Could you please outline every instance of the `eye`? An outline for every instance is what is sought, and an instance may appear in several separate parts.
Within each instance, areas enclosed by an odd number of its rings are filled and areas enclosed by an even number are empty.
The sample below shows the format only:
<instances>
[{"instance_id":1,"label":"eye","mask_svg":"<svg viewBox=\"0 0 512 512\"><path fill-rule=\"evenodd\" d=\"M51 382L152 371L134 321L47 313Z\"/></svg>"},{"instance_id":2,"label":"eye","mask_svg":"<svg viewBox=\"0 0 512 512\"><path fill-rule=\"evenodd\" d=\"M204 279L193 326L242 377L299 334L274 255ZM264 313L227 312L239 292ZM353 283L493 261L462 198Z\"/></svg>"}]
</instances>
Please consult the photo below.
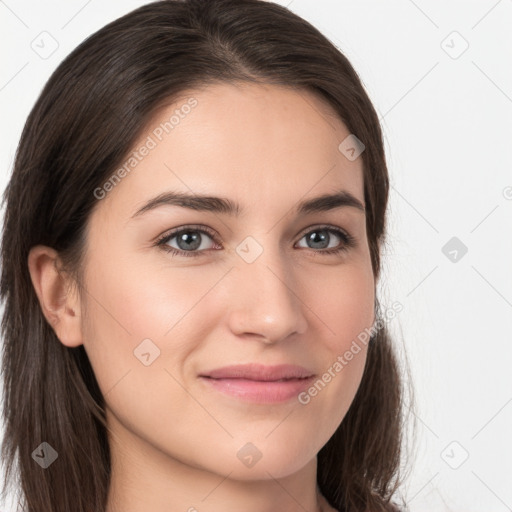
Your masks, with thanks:
<instances>
[{"instance_id":1,"label":"eye","mask_svg":"<svg viewBox=\"0 0 512 512\"><path fill-rule=\"evenodd\" d=\"M166 251L174 255L193 256L197 256L199 248L201 251L208 249L203 243L205 235L215 241L215 235L208 229L204 227L194 226L187 226L172 231L166 234L157 241L156 244ZM176 239L177 248L167 245L172 239Z\"/></svg>"},{"instance_id":2,"label":"eye","mask_svg":"<svg viewBox=\"0 0 512 512\"><path fill-rule=\"evenodd\" d=\"M319 253L324 254L334 254L346 251L355 246L355 238L349 234L336 227L328 226L321 226L305 233L301 239L306 239L306 242L312 245L311 249L320 249ZM331 240L338 238L342 242L333 246L329 246ZM333 238L332 234L336 235Z\"/></svg>"},{"instance_id":3,"label":"eye","mask_svg":"<svg viewBox=\"0 0 512 512\"><path fill-rule=\"evenodd\" d=\"M191 225L179 228L165 234L156 241L155 244L174 256L199 256L203 252L213 248L205 246L205 237L210 238L213 242L218 244L216 236L212 230L203 226L195 226ZM339 228L331 226L321 226L308 231L302 236L301 240L305 238L307 243L313 245L305 248L312 249L321 254L334 254L346 251L355 246L356 242L354 237ZM176 238L177 248L169 245ZM338 239L338 243L332 246L331 241Z\"/></svg>"}]
</instances>

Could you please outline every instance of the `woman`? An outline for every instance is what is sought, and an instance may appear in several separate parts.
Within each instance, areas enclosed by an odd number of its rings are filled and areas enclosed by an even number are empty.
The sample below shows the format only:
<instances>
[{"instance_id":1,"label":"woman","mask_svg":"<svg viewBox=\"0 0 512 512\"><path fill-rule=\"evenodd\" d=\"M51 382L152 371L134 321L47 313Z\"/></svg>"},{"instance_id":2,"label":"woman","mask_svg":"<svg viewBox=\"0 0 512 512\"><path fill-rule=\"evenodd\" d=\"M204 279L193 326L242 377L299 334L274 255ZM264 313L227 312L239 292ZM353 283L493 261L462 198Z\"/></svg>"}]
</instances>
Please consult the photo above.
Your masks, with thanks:
<instances>
[{"instance_id":1,"label":"woman","mask_svg":"<svg viewBox=\"0 0 512 512\"><path fill-rule=\"evenodd\" d=\"M388 177L378 116L348 60L311 25L278 4L253 0L152 2L107 25L82 43L54 72L29 116L18 149L13 174L4 195L5 217L2 244L3 350L6 488L16 462L26 511L267 511L395 511L404 420L402 384L396 357L384 324L401 308L394 305L383 312L376 296L388 196Z\"/></svg>"}]
</instances>

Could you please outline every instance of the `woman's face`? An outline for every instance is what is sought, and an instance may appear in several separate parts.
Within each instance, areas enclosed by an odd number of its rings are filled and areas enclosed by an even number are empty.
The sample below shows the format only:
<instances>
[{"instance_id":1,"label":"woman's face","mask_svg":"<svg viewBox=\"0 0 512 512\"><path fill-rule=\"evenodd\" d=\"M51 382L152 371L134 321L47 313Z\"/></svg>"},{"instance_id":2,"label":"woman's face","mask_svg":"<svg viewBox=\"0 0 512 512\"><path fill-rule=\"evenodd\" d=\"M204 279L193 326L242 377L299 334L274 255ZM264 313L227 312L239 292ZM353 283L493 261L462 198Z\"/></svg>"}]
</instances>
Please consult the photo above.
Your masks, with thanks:
<instances>
[{"instance_id":1,"label":"woman's face","mask_svg":"<svg viewBox=\"0 0 512 512\"><path fill-rule=\"evenodd\" d=\"M359 386L366 359L365 345L349 360L345 355L358 335L374 322L374 280L366 234L364 210L338 200L310 202L319 196L346 193L364 205L362 158L339 146L350 134L325 103L310 93L276 86L217 84L185 95L155 118L127 158L125 170L94 194L101 198L90 219L84 283L87 317L83 317L82 340L105 399L110 431L126 452L151 455L163 465L182 463L239 480L288 476L311 462L342 421ZM302 367L302 373L266 373L263 366L294 365ZM212 372L232 365L251 365L255 373ZM351 246L336 230L349 234L355 240ZM172 194L185 195L191 199L169 199ZM146 208L157 197L163 199Z\"/></svg>"}]
</instances>

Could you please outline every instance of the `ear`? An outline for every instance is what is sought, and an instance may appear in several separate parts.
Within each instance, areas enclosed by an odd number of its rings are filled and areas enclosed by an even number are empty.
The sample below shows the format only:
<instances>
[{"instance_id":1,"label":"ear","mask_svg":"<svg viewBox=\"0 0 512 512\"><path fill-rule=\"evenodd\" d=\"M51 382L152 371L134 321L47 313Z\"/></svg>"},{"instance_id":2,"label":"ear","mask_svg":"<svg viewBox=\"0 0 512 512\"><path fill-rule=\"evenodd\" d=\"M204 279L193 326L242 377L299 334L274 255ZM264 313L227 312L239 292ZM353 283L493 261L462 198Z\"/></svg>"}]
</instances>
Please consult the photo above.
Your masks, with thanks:
<instances>
[{"instance_id":1,"label":"ear","mask_svg":"<svg viewBox=\"0 0 512 512\"><path fill-rule=\"evenodd\" d=\"M49 247L39 245L31 248L29 252L28 261L30 276L44 316L55 332L60 341L68 347L76 347L82 344L82 337L80 311L80 300L70 276L59 268L61 263L57 252Z\"/></svg>"}]
</instances>

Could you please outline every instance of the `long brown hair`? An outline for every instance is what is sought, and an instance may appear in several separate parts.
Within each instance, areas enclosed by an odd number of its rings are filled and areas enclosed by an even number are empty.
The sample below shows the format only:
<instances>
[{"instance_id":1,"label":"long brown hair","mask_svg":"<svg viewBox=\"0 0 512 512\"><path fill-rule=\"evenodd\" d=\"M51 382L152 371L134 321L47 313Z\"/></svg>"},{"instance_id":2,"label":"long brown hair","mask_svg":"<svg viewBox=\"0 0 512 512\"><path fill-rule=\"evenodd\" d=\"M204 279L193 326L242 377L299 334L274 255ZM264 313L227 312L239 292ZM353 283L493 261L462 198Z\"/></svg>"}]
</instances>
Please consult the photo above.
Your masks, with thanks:
<instances>
[{"instance_id":1,"label":"long brown hair","mask_svg":"<svg viewBox=\"0 0 512 512\"><path fill-rule=\"evenodd\" d=\"M4 494L13 478L23 493L19 503L28 512L104 512L111 470L103 398L83 346L71 349L61 344L42 312L29 275L27 260L30 247L41 244L54 248L81 289L87 222L97 202L94 191L105 182L124 159L155 112L184 91L214 83L240 81L282 85L318 94L329 104L351 133L363 142L364 194L367 207L366 228L376 283L380 273L380 251L384 242L389 182L379 119L359 78L346 57L312 25L280 5L256 0L169 0L150 3L110 23L80 44L58 67L45 86L27 120L18 146L13 172L3 197L5 212L1 249L0 299L4 302L2 367L5 397L3 407L5 430L2 451L5 467ZM402 478L403 436L406 423L402 371L385 324L371 337L362 381L350 408L338 429L318 454L317 482L326 499L340 511L395 511L393 503ZM60 460L43 472L31 454L43 441L57 449ZM382 314L377 300L376 313Z\"/></svg>"}]
</instances>

